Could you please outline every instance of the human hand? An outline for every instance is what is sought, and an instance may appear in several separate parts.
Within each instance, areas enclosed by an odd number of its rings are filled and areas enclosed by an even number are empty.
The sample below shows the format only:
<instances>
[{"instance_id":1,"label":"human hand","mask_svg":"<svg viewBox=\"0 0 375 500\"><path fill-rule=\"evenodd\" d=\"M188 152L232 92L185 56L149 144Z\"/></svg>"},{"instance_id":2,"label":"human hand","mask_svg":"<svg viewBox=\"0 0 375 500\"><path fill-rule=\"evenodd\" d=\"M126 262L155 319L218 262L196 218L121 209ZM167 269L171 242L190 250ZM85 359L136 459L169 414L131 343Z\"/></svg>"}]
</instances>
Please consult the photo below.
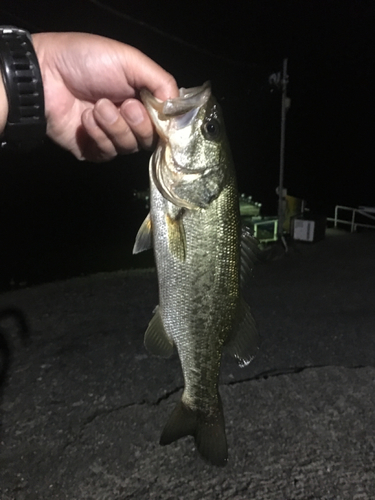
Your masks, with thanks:
<instances>
[{"instance_id":1,"label":"human hand","mask_svg":"<svg viewBox=\"0 0 375 500\"><path fill-rule=\"evenodd\" d=\"M178 88L173 77L140 51L128 45L100 36L82 33L43 33L33 35L33 44L38 57L43 80L47 123L47 133L55 142L72 152L78 159L94 161L103 161L112 159L115 155L136 152L141 148L150 149L154 145L155 133L149 117L142 103L138 98L140 88L148 88L157 98L164 100L178 96Z\"/></svg>"}]
</instances>

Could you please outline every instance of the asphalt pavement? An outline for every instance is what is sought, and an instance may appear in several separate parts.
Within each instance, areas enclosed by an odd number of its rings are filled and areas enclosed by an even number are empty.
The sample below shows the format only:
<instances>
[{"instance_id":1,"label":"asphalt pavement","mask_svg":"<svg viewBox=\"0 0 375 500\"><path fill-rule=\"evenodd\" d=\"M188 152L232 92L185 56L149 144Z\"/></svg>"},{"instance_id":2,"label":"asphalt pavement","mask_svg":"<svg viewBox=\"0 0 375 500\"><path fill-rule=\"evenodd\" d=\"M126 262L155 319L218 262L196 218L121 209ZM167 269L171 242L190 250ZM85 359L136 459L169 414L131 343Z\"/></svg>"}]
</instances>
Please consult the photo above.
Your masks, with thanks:
<instances>
[{"instance_id":1,"label":"asphalt pavement","mask_svg":"<svg viewBox=\"0 0 375 500\"><path fill-rule=\"evenodd\" d=\"M314 244L293 244L286 255L277 247L265 253L266 260L258 264L247 292L263 340L257 357L247 368L239 368L232 359L224 357L220 387L225 415L230 459L225 469L208 466L198 456L190 436L164 448L158 444L161 431L181 391L183 382L177 355L167 360L151 356L143 347L143 334L157 302L157 283L155 269L103 273L16 290L0 295L0 326L3 368L8 345L12 355L8 372L1 385L0 470L0 500L104 500L153 499L366 500L375 498L375 232L351 234L328 231L325 240ZM22 331L30 336L29 341L22 341Z\"/></svg>"}]
</instances>

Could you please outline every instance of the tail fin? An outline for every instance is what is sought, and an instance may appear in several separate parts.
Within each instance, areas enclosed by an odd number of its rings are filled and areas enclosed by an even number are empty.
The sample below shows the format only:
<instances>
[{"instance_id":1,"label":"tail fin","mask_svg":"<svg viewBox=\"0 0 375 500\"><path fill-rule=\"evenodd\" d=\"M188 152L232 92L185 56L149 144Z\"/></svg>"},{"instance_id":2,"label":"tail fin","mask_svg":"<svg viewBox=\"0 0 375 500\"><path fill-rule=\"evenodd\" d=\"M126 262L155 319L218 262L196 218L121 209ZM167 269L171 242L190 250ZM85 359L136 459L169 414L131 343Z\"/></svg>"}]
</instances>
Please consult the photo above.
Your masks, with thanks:
<instances>
[{"instance_id":1,"label":"tail fin","mask_svg":"<svg viewBox=\"0 0 375 500\"><path fill-rule=\"evenodd\" d=\"M200 411L193 410L181 401L177 404L168 421L162 433L160 440L160 445L167 445L185 436L190 435L194 436L197 449L203 459L215 466L225 466L228 459L228 453L224 419L221 402L219 399L219 405L207 414Z\"/></svg>"}]
</instances>

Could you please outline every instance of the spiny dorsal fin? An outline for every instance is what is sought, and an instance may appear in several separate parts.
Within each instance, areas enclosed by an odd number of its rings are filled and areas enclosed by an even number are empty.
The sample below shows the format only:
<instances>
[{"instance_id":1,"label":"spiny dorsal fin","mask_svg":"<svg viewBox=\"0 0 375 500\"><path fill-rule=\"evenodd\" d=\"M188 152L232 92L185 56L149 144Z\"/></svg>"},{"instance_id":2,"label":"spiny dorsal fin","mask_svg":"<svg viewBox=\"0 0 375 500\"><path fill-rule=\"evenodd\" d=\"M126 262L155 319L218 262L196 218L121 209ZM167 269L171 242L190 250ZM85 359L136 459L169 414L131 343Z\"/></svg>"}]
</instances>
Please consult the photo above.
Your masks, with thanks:
<instances>
[{"instance_id":1,"label":"spiny dorsal fin","mask_svg":"<svg viewBox=\"0 0 375 500\"><path fill-rule=\"evenodd\" d=\"M137 234L135 242L133 249L133 255L149 249L153 247L152 238L152 225L151 218L149 213L146 217L141 226Z\"/></svg>"},{"instance_id":2,"label":"spiny dorsal fin","mask_svg":"<svg viewBox=\"0 0 375 500\"><path fill-rule=\"evenodd\" d=\"M226 352L235 357L241 367L243 367L249 364L255 356L258 350L260 340L255 321L251 313L249 305L242 299L240 305L238 319L235 327L233 336L225 347Z\"/></svg>"},{"instance_id":3,"label":"spiny dorsal fin","mask_svg":"<svg viewBox=\"0 0 375 500\"><path fill-rule=\"evenodd\" d=\"M174 345L172 340L170 339L165 331L159 309L157 305L154 315L151 320L145 333L144 342L146 348L153 354L163 357L170 357L172 354Z\"/></svg>"},{"instance_id":4,"label":"spiny dorsal fin","mask_svg":"<svg viewBox=\"0 0 375 500\"><path fill-rule=\"evenodd\" d=\"M183 211L181 209L176 217L172 217L168 212L166 215L166 220L168 231L168 242L170 251L173 256L180 261L184 262L186 258L186 238L185 231L182 218Z\"/></svg>"}]
</instances>

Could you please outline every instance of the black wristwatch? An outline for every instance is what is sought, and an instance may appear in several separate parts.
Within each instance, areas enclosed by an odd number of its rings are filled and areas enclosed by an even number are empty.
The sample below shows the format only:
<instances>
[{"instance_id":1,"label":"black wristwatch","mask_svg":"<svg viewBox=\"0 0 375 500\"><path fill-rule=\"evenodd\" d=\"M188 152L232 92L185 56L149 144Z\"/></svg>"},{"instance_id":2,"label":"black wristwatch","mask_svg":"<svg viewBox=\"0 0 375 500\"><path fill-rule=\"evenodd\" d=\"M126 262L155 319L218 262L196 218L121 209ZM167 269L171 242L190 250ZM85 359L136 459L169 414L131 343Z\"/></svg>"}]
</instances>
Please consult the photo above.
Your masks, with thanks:
<instances>
[{"instance_id":1,"label":"black wristwatch","mask_svg":"<svg viewBox=\"0 0 375 500\"><path fill-rule=\"evenodd\" d=\"M46 124L43 86L41 72L30 34L26 31L12 26L0 26L0 68L8 100L9 109L7 123L3 133L0 138L1 146L9 146L17 148L28 149L41 145L46 133Z\"/></svg>"}]
</instances>

